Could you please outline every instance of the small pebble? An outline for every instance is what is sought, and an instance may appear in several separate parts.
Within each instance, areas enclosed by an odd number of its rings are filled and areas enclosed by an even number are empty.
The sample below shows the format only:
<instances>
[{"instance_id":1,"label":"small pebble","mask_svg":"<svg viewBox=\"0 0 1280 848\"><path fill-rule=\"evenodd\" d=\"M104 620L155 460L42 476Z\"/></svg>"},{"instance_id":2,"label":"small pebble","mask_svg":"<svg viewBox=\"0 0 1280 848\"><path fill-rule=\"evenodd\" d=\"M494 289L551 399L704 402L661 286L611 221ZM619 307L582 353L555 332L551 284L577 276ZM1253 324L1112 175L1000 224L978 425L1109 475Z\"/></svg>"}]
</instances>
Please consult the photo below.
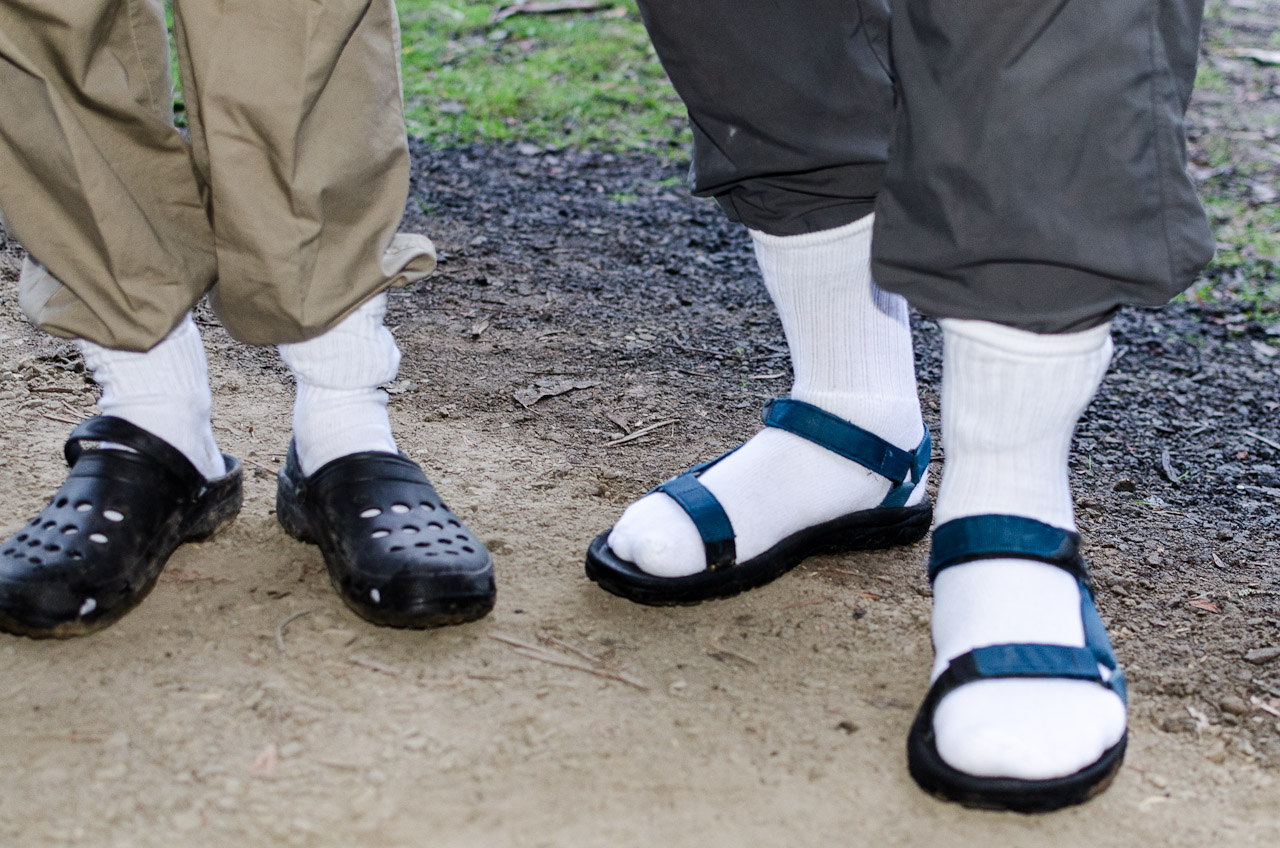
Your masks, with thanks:
<instances>
[{"instance_id":1,"label":"small pebble","mask_svg":"<svg viewBox=\"0 0 1280 848\"><path fill-rule=\"evenodd\" d=\"M1168 780L1160 775L1152 773L1147 775L1147 781L1154 787L1158 789L1163 790L1168 787Z\"/></svg>"},{"instance_id":2,"label":"small pebble","mask_svg":"<svg viewBox=\"0 0 1280 848\"><path fill-rule=\"evenodd\" d=\"M1224 713L1237 716L1245 716L1249 711L1249 705L1241 698L1237 696L1225 696L1219 702L1219 708Z\"/></svg>"},{"instance_id":3,"label":"small pebble","mask_svg":"<svg viewBox=\"0 0 1280 848\"><path fill-rule=\"evenodd\" d=\"M1280 647L1271 646L1249 650L1245 655L1245 660L1251 663L1262 665L1280 657Z\"/></svg>"}]
</instances>

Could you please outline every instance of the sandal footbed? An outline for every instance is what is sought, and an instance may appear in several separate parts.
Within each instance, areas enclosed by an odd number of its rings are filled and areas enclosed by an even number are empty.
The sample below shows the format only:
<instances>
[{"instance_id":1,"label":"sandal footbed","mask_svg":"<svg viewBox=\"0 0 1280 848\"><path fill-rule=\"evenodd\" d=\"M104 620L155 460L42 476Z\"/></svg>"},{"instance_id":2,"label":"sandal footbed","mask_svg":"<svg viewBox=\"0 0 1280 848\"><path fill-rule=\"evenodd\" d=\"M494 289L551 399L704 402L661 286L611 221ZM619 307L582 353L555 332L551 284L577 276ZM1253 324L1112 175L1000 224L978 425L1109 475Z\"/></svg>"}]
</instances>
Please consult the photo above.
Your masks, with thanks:
<instances>
[{"instance_id":1,"label":"sandal footbed","mask_svg":"<svg viewBox=\"0 0 1280 848\"><path fill-rule=\"evenodd\" d=\"M617 556L607 544L609 530L601 534L589 545L586 561L586 575L608 592L637 603L654 606L690 605L713 599L731 597L770 582L811 556L888 548L917 542L928 533L932 519L932 505L927 501L910 507L884 507L861 511L798 531L752 559L722 569L701 571L693 575L671 578L651 575Z\"/></svg>"}]
</instances>

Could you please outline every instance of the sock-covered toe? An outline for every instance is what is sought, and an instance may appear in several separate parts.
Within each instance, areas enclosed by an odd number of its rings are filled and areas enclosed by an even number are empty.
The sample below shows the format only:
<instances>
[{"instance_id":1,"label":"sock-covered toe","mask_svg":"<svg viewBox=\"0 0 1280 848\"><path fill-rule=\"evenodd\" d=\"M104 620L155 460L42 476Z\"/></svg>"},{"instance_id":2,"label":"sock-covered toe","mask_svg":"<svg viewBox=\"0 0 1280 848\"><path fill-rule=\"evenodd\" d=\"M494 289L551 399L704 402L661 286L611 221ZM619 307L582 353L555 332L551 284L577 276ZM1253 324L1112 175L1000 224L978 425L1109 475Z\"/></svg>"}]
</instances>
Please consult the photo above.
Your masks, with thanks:
<instances>
[{"instance_id":1,"label":"sock-covered toe","mask_svg":"<svg viewBox=\"0 0 1280 848\"><path fill-rule=\"evenodd\" d=\"M1123 737L1126 725L1125 707L1118 695L1091 682L1067 680L990 680L971 683L946 696L935 711L934 726L939 756L953 768L975 776L1040 780L1068 776L1095 762Z\"/></svg>"}]
</instances>

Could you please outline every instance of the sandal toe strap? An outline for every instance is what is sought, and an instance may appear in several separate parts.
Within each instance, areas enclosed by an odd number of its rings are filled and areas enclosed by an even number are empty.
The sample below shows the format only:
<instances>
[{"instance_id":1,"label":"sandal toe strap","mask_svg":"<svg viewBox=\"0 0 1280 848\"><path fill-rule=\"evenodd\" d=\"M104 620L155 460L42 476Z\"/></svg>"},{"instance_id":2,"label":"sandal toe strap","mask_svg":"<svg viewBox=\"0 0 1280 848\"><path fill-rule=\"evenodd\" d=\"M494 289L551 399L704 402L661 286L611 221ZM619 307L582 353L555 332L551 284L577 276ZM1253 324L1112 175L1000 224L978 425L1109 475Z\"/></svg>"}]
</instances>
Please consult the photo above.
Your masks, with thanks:
<instances>
[{"instance_id":1,"label":"sandal toe strap","mask_svg":"<svg viewBox=\"0 0 1280 848\"><path fill-rule=\"evenodd\" d=\"M982 680L1031 678L1091 681L1114 691L1123 700L1127 700L1124 674L1116 665L1107 645L1107 657L1100 657L1097 645L1080 648L1045 644L1023 643L994 645L977 648L954 658L930 688L926 703L930 711L948 694L966 684Z\"/></svg>"},{"instance_id":2,"label":"sandal toe strap","mask_svg":"<svg viewBox=\"0 0 1280 848\"><path fill-rule=\"evenodd\" d=\"M694 472L686 472L656 487L654 491L662 492L670 497L683 509L693 522L702 539L706 555L707 570L713 570L732 565L736 559L736 548L733 529L728 515L713 494L699 482Z\"/></svg>"}]
</instances>

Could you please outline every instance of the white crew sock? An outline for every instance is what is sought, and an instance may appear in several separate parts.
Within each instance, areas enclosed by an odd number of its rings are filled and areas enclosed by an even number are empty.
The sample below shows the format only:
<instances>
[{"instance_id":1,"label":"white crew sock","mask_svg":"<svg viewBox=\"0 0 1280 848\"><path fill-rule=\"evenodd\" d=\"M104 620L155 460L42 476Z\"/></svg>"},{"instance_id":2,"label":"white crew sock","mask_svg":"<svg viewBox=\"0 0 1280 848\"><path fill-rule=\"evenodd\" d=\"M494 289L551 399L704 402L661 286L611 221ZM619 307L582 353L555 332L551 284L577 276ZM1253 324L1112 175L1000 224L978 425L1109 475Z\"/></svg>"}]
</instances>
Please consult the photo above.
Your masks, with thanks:
<instances>
[{"instance_id":1,"label":"white crew sock","mask_svg":"<svg viewBox=\"0 0 1280 848\"><path fill-rule=\"evenodd\" d=\"M906 301L876 287L869 273L872 215L836 229L783 238L752 231L756 255L767 288L780 315L796 375L791 397L815 405L908 450L915 450L923 435ZM701 474L700 481L719 499L735 530L738 562L749 560L801 529L879 505L890 488L890 482L857 464L790 433L767 427L726 459ZM706 569L704 545L687 514L669 496L656 492L629 506L607 539L614 554L651 574L669 577L686 576ZM923 480L909 502L916 504L925 496Z\"/></svg>"},{"instance_id":2,"label":"white crew sock","mask_svg":"<svg viewBox=\"0 0 1280 848\"><path fill-rule=\"evenodd\" d=\"M168 336L150 350L142 353L109 349L85 340L79 340L78 345L87 366L102 389L99 406L103 414L121 418L159 437L180 451L206 479L219 477L227 473L224 460L215 442L211 427L211 400L205 351L197 328L188 314Z\"/></svg>"},{"instance_id":3,"label":"white crew sock","mask_svg":"<svg viewBox=\"0 0 1280 848\"><path fill-rule=\"evenodd\" d=\"M986 322L943 318L944 348L942 407L946 460L936 507L936 524L969 515L1002 514L1031 518L1065 529L1075 529L1067 463L1073 429L1104 376L1112 351L1108 325L1072 334L1042 335ZM1092 763L1121 738L1126 722L1124 703L1113 693L1085 680L1000 680L971 682L943 698L933 720L939 754L952 767L975 776L1044 779L1069 775ZM949 567L935 580L932 629L936 656L932 677L936 678L953 658L976 647L1007 643L1040 643L1084 647L1080 592L1073 577L1052 565L1024 560L993 559Z\"/></svg>"},{"instance_id":4,"label":"white crew sock","mask_svg":"<svg viewBox=\"0 0 1280 848\"><path fill-rule=\"evenodd\" d=\"M364 451L398 452L386 410L387 394L377 387L395 378L401 355L392 335L383 325L387 301L385 293L375 296L321 336L304 342L278 345L281 358L292 371L297 385L292 427L302 473L309 475L336 458Z\"/></svg>"}]
</instances>

